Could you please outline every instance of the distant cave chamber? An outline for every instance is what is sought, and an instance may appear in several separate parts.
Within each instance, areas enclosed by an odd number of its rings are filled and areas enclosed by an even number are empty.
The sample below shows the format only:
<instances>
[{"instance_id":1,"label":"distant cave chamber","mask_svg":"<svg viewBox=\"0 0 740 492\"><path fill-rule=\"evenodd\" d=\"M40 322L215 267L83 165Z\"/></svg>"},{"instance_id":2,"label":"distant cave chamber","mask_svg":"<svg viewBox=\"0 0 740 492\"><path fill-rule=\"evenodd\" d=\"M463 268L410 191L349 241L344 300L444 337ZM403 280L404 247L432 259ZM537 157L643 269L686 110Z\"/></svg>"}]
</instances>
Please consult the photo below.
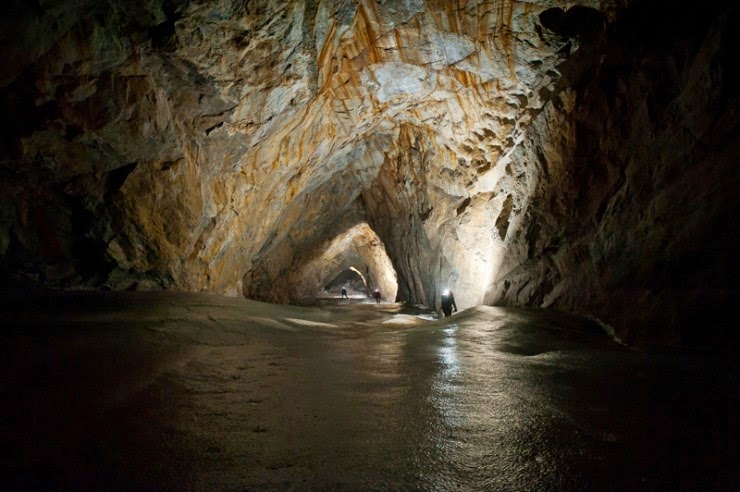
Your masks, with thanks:
<instances>
[{"instance_id":1,"label":"distant cave chamber","mask_svg":"<svg viewBox=\"0 0 740 492\"><path fill-rule=\"evenodd\" d=\"M324 292L335 297L341 295L343 288L349 296L363 296L367 297L371 296L373 289L369 286L373 284L372 279L368 283L358 269L354 267L350 267L339 274L325 286ZM369 273L369 269L366 269L366 273Z\"/></svg>"}]
</instances>

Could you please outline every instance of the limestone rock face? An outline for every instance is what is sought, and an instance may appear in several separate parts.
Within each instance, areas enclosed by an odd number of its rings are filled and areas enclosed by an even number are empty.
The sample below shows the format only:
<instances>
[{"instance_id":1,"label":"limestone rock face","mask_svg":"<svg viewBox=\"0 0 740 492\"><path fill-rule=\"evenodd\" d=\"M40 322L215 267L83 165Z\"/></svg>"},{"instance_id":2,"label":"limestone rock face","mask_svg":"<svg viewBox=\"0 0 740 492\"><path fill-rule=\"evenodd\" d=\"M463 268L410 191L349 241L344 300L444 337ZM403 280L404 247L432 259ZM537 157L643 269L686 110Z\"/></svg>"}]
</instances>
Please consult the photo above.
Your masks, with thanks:
<instances>
[{"instance_id":1,"label":"limestone rock face","mask_svg":"<svg viewBox=\"0 0 740 492\"><path fill-rule=\"evenodd\" d=\"M321 255L300 263L298 268L276 281L270 295L279 295L285 288L286 298L295 302L305 298L311 302L315 295L331 282L338 273L353 267L362 275L369 289L378 289L381 293L381 298L388 300L395 300L398 288L396 274L391 261L386 252L382 242L367 223L361 223L329 241L328 245L315 249Z\"/></svg>"},{"instance_id":2,"label":"limestone rock face","mask_svg":"<svg viewBox=\"0 0 740 492\"><path fill-rule=\"evenodd\" d=\"M737 281L738 207L740 142L737 81L739 75L731 54L738 37L725 29L738 20L738 11L721 2L709 2L703 12L678 12L661 24L664 4L644 5L624 15L599 42L561 66L567 86L533 122L524 141L508 157L508 167L527 180L527 192L513 195L515 213L509 226L505 257L492 297L486 302L539 305L586 313L611 323L619 336L630 342L717 346L733 340L733 306L738 300Z\"/></svg>"},{"instance_id":3,"label":"limestone rock face","mask_svg":"<svg viewBox=\"0 0 740 492\"><path fill-rule=\"evenodd\" d=\"M668 43L651 29L665 7L624 0L455 0L256 0L41 1L34 4L16 0L4 6L1 45L7 65L0 79L2 126L0 145L0 255L5 276L64 287L206 290L278 302L309 302L336 274L350 266L364 267L387 298L436 305L442 289L453 288L460 308L482 303L542 305L589 313L615 326L621 335L642 337L642 328L676 300L704 303L703 294L690 295L682 283L689 277L693 291L710 288L732 298L728 283L729 245L705 253L703 235L714 229L729 242L737 174L732 169L737 122L735 76L728 61L728 26L737 13L723 2L712 0L697 20L687 13L668 27ZM674 339L683 314L678 310L664 324ZM648 314L636 320L635 304Z\"/></svg>"}]
</instances>

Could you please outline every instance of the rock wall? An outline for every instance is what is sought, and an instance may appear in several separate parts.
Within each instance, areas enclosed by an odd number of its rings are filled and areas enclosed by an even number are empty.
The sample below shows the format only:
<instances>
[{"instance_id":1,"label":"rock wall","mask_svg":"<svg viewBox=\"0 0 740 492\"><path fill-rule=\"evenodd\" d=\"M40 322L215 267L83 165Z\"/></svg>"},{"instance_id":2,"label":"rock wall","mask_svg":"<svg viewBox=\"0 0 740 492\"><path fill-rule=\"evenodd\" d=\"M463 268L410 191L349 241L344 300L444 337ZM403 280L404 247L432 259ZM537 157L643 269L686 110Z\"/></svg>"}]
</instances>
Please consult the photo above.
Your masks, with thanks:
<instances>
[{"instance_id":1,"label":"rock wall","mask_svg":"<svg viewBox=\"0 0 740 492\"><path fill-rule=\"evenodd\" d=\"M271 291L272 283L299 258L353 225L345 216L361 219L369 187L409 141L409 128L425 138L427 164L425 182L447 201L465 200L465 185L509 147L543 103L539 91L553 84L555 66L568 55L567 41L537 29L539 11L573 3L550 0L538 3L485 1L455 5L444 2L236 1L98 1L41 2L34 6L19 0L4 4L2 51L8 54L7 73L2 82L3 135L2 148L3 194L2 249L4 269L11 275L29 277L48 284L148 288L208 289L226 293ZM399 252L418 227L409 223L404 237L380 235ZM427 301L434 297L412 280L409 295ZM395 217L367 217L374 226ZM590 2L592 6L608 8L613 2ZM422 274L427 285L438 274Z\"/></svg>"},{"instance_id":2,"label":"rock wall","mask_svg":"<svg viewBox=\"0 0 740 492\"><path fill-rule=\"evenodd\" d=\"M380 239L366 223L360 223L349 230L329 241L327 245L323 246L314 251L322 254L305 261L297 262L298 268L289 272L275 283L273 291L285 289L288 294L285 299L294 302L313 302L338 273L353 267L364 277L368 290L380 290L382 299L394 302L398 290L396 273Z\"/></svg>"},{"instance_id":3,"label":"rock wall","mask_svg":"<svg viewBox=\"0 0 740 492\"><path fill-rule=\"evenodd\" d=\"M738 72L733 53L739 37L728 28L738 20L738 9L725 2L707 2L702 11L679 11L666 18L666 2L643 2L627 13L588 48L561 66L568 87L557 95L533 123L524 141L509 157L512 174L526 178L528 192L515 196L504 261L489 302L516 305L540 305L587 313L611 324L627 343L656 343L719 348L735 340L733 307L738 300L736 248L738 244L738 206L740 141L738 103Z\"/></svg>"},{"instance_id":4,"label":"rock wall","mask_svg":"<svg viewBox=\"0 0 740 492\"><path fill-rule=\"evenodd\" d=\"M436 305L441 289L454 289L460 308L483 303L546 306L587 313L611 324L625 340L716 345L727 336L721 308L734 303L736 225L737 73L731 62L736 8L723 0L709 0L700 11L677 9L669 1L591 0L471 0L467 1L221 0L80 0L28 2L15 0L4 3L0 41L7 65L0 79L0 265L6 282L32 281L55 287L206 290L278 302L302 301L356 259L373 268L375 280L402 300ZM361 224L368 224L377 236L334 251ZM695 330L709 315L711 328Z\"/></svg>"}]
</instances>

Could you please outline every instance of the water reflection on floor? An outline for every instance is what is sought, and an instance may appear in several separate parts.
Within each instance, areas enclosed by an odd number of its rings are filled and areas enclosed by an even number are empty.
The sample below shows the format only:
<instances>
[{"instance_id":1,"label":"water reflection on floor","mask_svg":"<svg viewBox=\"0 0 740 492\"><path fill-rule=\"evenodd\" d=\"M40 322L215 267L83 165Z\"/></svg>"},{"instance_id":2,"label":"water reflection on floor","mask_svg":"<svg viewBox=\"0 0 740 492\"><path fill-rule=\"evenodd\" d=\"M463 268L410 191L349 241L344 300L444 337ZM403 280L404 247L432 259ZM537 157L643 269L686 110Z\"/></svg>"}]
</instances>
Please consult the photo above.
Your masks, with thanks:
<instances>
[{"instance_id":1,"label":"water reflection on floor","mask_svg":"<svg viewBox=\"0 0 740 492\"><path fill-rule=\"evenodd\" d=\"M71 294L18 303L5 301L12 327L4 332L5 355L0 370L4 381L0 428L6 440L0 485L17 488L145 488L187 490L333 489L338 490L732 490L738 486L737 409L737 363L714 356L635 352L612 342L596 325L555 313L482 307L467 310L443 320L426 320L421 309L406 313L401 305L340 303L311 308L266 305L205 295L133 294Z\"/></svg>"}]
</instances>

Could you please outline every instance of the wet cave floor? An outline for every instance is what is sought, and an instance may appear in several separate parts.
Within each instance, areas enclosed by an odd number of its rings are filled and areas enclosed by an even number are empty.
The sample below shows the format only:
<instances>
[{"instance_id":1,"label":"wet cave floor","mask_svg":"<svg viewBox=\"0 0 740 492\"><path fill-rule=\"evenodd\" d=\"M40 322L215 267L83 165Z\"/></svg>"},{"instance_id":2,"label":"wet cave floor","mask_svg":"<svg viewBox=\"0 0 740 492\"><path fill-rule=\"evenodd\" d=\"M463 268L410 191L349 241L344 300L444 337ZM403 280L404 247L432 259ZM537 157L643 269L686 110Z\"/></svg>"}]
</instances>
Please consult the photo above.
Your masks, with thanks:
<instances>
[{"instance_id":1,"label":"wet cave floor","mask_svg":"<svg viewBox=\"0 0 740 492\"><path fill-rule=\"evenodd\" d=\"M206 294L164 293L30 293L13 291L2 295L2 380L0 489L271 490L734 490L738 489L738 363L724 356L638 351L620 346L589 321L549 311L475 307L438 321L420 310L387 303L327 301L310 308L266 304Z\"/></svg>"}]
</instances>

